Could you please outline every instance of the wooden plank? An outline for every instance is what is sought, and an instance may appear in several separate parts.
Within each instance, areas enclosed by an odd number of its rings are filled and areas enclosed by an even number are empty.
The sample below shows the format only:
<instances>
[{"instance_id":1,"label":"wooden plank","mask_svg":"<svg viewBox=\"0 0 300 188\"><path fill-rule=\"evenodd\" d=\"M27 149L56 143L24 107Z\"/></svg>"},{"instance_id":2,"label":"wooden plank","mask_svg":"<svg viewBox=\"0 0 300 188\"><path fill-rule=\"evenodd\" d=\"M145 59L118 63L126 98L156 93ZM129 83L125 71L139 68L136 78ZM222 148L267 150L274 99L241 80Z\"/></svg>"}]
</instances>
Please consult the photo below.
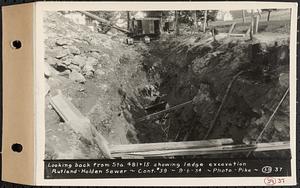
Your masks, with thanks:
<instances>
[{"instance_id":1,"label":"wooden plank","mask_svg":"<svg viewBox=\"0 0 300 188\"><path fill-rule=\"evenodd\" d=\"M257 147L254 151L255 152L270 151L277 150L285 150L290 149L290 142L288 141L284 142L279 142L263 143L259 143L258 142Z\"/></svg>"},{"instance_id":2,"label":"wooden plank","mask_svg":"<svg viewBox=\"0 0 300 188\"><path fill-rule=\"evenodd\" d=\"M146 110L159 106L164 105L166 105L167 102L165 101L161 101L153 105L150 105L143 108Z\"/></svg>"},{"instance_id":3,"label":"wooden plank","mask_svg":"<svg viewBox=\"0 0 300 188\"><path fill-rule=\"evenodd\" d=\"M222 154L231 153L247 152L251 151L258 152L267 151L271 151L286 150L290 149L290 142L288 141L286 142L281 142L263 143L259 143L255 145L244 145L246 144L238 145L216 146L212 147L195 149L195 148L190 149L172 150L161 150L151 151L141 152L113 153L111 156L116 157L127 156L125 157L134 156L152 157L173 156L199 155Z\"/></svg>"},{"instance_id":4,"label":"wooden plank","mask_svg":"<svg viewBox=\"0 0 300 188\"><path fill-rule=\"evenodd\" d=\"M229 36L234 37L245 37L245 34L229 34Z\"/></svg>"},{"instance_id":5,"label":"wooden plank","mask_svg":"<svg viewBox=\"0 0 300 188\"><path fill-rule=\"evenodd\" d=\"M111 153L136 152L152 151L159 150L167 150L184 149L203 148L205 147L220 146L233 143L233 141L230 137L225 139L215 139L209 140L193 141L177 142L173 142L153 143L136 144L120 145L112 145L110 148Z\"/></svg>"},{"instance_id":6,"label":"wooden plank","mask_svg":"<svg viewBox=\"0 0 300 188\"><path fill-rule=\"evenodd\" d=\"M251 27L249 27L245 34L245 35L249 35L250 33Z\"/></svg>"},{"instance_id":7,"label":"wooden plank","mask_svg":"<svg viewBox=\"0 0 300 188\"><path fill-rule=\"evenodd\" d=\"M50 103L62 118L65 122L67 122L76 119L86 119L76 107L67 99L61 94L59 94L55 96L50 98Z\"/></svg>"},{"instance_id":8,"label":"wooden plank","mask_svg":"<svg viewBox=\"0 0 300 188\"><path fill-rule=\"evenodd\" d=\"M80 111L67 99L66 99L61 93L53 97L50 97L50 103L53 107L55 110L64 121L71 126L71 127L75 132L80 134L83 138L91 142L92 142L96 143L99 148L103 153L106 158L112 158L108 147L108 143L104 137L98 132L94 126L90 123L89 119L82 115Z\"/></svg>"},{"instance_id":9,"label":"wooden plank","mask_svg":"<svg viewBox=\"0 0 300 188\"><path fill-rule=\"evenodd\" d=\"M138 123L138 121L142 121L152 118L154 116L161 115L161 114L169 112L183 107L187 105L192 103L194 101L192 100L185 102L169 108L155 113L151 114L148 115L143 117L136 120Z\"/></svg>"}]
</instances>

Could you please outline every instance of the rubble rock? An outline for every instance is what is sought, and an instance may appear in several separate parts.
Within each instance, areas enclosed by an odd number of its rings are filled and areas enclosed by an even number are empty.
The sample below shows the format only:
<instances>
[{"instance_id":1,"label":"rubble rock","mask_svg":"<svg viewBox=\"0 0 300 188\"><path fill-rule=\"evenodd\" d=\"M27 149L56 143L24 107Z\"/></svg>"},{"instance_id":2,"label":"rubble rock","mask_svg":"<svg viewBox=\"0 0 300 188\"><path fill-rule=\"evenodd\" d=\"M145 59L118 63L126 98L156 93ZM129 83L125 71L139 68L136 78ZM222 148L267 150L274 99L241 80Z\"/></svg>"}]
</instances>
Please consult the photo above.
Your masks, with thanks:
<instances>
[{"instance_id":1,"label":"rubble rock","mask_svg":"<svg viewBox=\"0 0 300 188\"><path fill-rule=\"evenodd\" d=\"M289 74L287 73L281 73L279 76L279 84L284 87L287 87L289 84Z\"/></svg>"},{"instance_id":2,"label":"rubble rock","mask_svg":"<svg viewBox=\"0 0 300 188\"><path fill-rule=\"evenodd\" d=\"M70 53L71 52L67 49L65 49L57 51L57 56L56 54L55 58L60 59L69 55Z\"/></svg>"},{"instance_id":3,"label":"rubble rock","mask_svg":"<svg viewBox=\"0 0 300 188\"><path fill-rule=\"evenodd\" d=\"M287 129L289 126L288 122L286 122L284 118L279 118L277 117L273 122L273 123L275 130L284 135L288 135L288 129Z\"/></svg>"},{"instance_id":4,"label":"rubble rock","mask_svg":"<svg viewBox=\"0 0 300 188\"><path fill-rule=\"evenodd\" d=\"M111 59L109 55L108 54L104 54L100 56L102 57L99 58L100 63L102 64L106 64L111 61L109 60Z\"/></svg>"},{"instance_id":5,"label":"rubble rock","mask_svg":"<svg viewBox=\"0 0 300 188\"><path fill-rule=\"evenodd\" d=\"M80 93L81 92L84 92L85 90L85 88L79 88Z\"/></svg>"},{"instance_id":6,"label":"rubble rock","mask_svg":"<svg viewBox=\"0 0 300 188\"><path fill-rule=\"evenodd\" d=\"M57 88L62 85L63 80L62 82L62 80L57 78L58 77L51 77L48 79L48 83L51 89L52 88Z\"/></svg>"},{"instance_id":7,"label":"rubble rock","mask_svg":"<svg viewBox=\"0 0 300 188\"><path fill-rule=\"evenodd\" d=\"M47 81L45 79L45 85L44 96L45 96L49 93L50 89L50 87Z\"/></svg>"},{"instance_id":8,"label":"rubble rock","mask_svg":"<svg viewBox=\"0 0 300 188\"><path fill-rule=\"evenodd\" d=\"M73 70L69 75L69 79L73 80L73 81L81 83L85 83L86 80L82 74L75 70Z\"/></svg>"},{"instance_id":9,"label":"rubble rock","mask_svg":"<svg viewBox=\"0 0 300 188\"><path fill-rule=\"evenodd\" d=\"M98 68L95 72L96 77L97 76L101 76L105 75L105 72L103 70L99 69Z\"/></svg>"},{"instance_id":10,"label":"rubble rock","mask_svg":"<svg viewBox=\"0 0 300 188\"><path fill-rule=\"evenodd\" d=\"M94 70L93 66L92 66L88 64L87 64L83 67L82 71L85 76L89 77L93 76L95 70Z\"/></svg>"},{"instance_id":11,"label":"rubble rock","mask_svg":"<svg viewBox=\"0 0 300 188\"><path fill-rule=\"evenodd\" d=\"M68 67L69 69L78 71L79 73L81 69L80 68L78 65L70 64Z\"/></svg>"},{"instance_id":12,"label":"rubble rock","mask_svg":"<svg viewBox=\"0 0 300 188\"><path fill-rule=\"evenodd\" d=\"M46 62L50 65L54 66L58 64L59 60L58 60L55 58L51 57L47 57L46 59L45 57L45 62Z\"/></svg>"},{"instance_id":13,"label":"rubble rock","mask_svg":"<svg viewBox=\"0 0 300 188\"><path fill-rule=\"evenodd\" d=\"M193 103L197 104L200 103L211 102L211 97L209 95L209 89L207 85L201 84L197 94L193 99Z\"/></svg>"},{"instance_id":14,"label":"rubble rock","mask_svg":"<svg viewBox=\"0 0 300 188\"><path fill-rule=\"evenodd\" d=\"M74 46L70 46L68 47L70 51L73 55L77 55L81 54L80 50L76 47Z\"/></svg>"},{"instance_id":15,"label":"rubble rock","mask_svg":"<svg viewBox=\"0 0 300 188\"><path fill-rule=\"evenodd\" d=\"M100 56L99 52L93 51L95 52L91 52L90 55L92 57L97 58L95 59L100 59L101 58L101 54Z\"/></svg>"},{"instance_id":16,"label":"rubble rock","mask_svg":"<svg viewBox=\"0 0 300 188\"><path fill-rule=\"evenodd\" d=\"M86 61L87 64L94 66L98 64L98 60L93 57L88 57Z\"/></svg>"},{"instance_id":17,"label":"rubble rock","mask_svg":"<svg viewBox=\"0 0 300 188\"><path fill-rule=\"evenodd\" d=\"M56 45L61 46L67 45L71 45L73 43L69 40L64 38L58 38L56 41Z\"/></svg>"},{"instance_id":18,"label":"rubble rock","mask_svg":"<svg viewBox=\"0 0 300 188\"><path fill-rule=\"evenodd\" d=\"M48 63L44 63L45 67L44 65L45 69L44 67L44 75L47 79L48 78L51 76L50 68Z\"/></svg>"},{"instance_id":19,"label":"rubble rock","mask_svg":"<svg viewBox=\"0 0 300 188\"><path fill-rule=\"evenodd\" d=\"M49 47L49 48L53 48L57 46L54 40L52 40L46 39L45 41L45 45Z\"/></svg>"},{"instance_id":20,"label":"rubble rock","mask_svg":"<svg viewBox=\"0 0 300 188\"><path fill-rule=\"evenodd\" d=\"M70 70L66 70L64 71L59 73L60 76L69 76L71 72Z\"/></svg>"},{"instance_id":21,"label":"rubble rock","mask_svg":"<svg viewBox=\"0 0 300 188\"><path fill-rule=\"evenodd\" d=\"M70 58L66 58L62 63L68 66L69 65L71 64L72 60Z\"/></svg>"},{"instance_id":22,"label":"rubble rock","mask_svg":"<svg viewBox=\"0 0 300 188\"><path fill-rule=\"evenodd\" d=\"M77 65L80 67L84 66L84 65L86 62L86 57L82 57L84 56L76 55L78 56L74 56L74 58L72 60L72 64Z\"/></svg>"}]
</instances>

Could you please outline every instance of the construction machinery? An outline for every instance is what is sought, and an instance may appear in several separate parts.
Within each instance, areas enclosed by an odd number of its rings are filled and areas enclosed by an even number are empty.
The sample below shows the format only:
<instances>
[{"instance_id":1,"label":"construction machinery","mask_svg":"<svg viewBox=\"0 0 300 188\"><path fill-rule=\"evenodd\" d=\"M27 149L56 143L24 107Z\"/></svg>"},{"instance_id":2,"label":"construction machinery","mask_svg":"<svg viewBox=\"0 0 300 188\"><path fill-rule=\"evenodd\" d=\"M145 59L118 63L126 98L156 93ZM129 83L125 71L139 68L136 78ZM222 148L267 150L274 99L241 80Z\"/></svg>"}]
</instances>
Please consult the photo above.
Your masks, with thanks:
<instances>
[{"instance_id":1,"label":"construction machinery","mask_svg":"<svg viewBox=\"0 0 300 188\"><path fill-rule=\"evenodd\" d=\"M126 39L126 43L130 45L134 43L132 39L139 39L137 40L143 39L145 43L150 43L151 39L159 37L161 33L161 19L156 17L135 18L130 19L128 22L128 29L125 29L113 24L109 21L99 17L89 12L85 11L78 11L88 17L97 21L109 27L109 28L113 28L122 32L126 34L130 38Z\"/></svg>"}]
</instances>

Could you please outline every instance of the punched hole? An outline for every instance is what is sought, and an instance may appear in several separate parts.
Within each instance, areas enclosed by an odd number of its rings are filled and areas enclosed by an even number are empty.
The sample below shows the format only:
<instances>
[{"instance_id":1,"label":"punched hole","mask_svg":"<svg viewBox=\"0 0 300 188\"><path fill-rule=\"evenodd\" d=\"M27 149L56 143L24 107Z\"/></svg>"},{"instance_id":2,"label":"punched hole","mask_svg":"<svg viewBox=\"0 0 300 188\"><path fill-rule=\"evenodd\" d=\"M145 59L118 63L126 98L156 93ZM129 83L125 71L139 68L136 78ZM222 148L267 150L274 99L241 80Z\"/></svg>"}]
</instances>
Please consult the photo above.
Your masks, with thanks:
<instances>
[{"instance_id":1,"label":"punched hole","mask_svg":"<svg viewBox=\"0 0 300 188\"><path fill-rule=\"evenodd\" d=\"M20 49L22 46L22 44L20 40L15 40L11 42L11 47L14 49Z\"/></svg>"},{"instance_id":2,"label":"punched hole","mask_svg":"<svg viewBox=\"0 0 300 188\"><path fill-rule=\"evenodd\" d=\"M20 144L16 143L12 145L11 148L14 152L21 152L23 150L23 146Z\"/></svg>"}]
</instances>

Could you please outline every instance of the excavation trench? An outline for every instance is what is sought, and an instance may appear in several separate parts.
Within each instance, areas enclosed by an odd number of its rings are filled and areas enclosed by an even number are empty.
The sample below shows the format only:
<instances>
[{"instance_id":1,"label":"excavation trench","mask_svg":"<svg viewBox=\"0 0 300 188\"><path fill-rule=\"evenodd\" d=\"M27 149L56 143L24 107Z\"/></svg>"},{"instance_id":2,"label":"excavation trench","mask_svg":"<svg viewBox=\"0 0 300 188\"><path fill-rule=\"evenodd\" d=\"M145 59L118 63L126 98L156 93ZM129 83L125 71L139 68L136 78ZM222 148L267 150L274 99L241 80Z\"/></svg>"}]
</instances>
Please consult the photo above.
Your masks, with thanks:
<instances>
[{"instance_id":1,"label":"excavation trench","mask_svg":"<svg viewBox=\"0 0 300 188\"><path fill-rule=\"evenodd\" d=\"M146 143L180 141L189 141L220 138L232 138L236 144L244 143L249 144L253 143L262 130L288 86L289 56L288 44L283 41L279 44L275 42L262 43L258 42L249 42L233 39L224 39L218 42L196 38L192 42L190 39L172 39L165 41L154 41L147 50L143 50L143 70L146 74L149 84L139 90L138 100L143 108L137 107L129 109L134 121L135 135L137 139L135 143ZM270 126L263 135L262 142L279 141L289 140L288 132L289 106L288 98L286 98L276 114ZM135 104L128 102L128 106Z\"/></svg>"},{"instance_id":2,"label":"excavation trench","mask_svg":"<svg viewBox=\"0 0 300 188\"><path fill-rule=\"evenodd\" d=\"M50 89L46 94L46 107L45 111L46 127L46 159L81 159L102 158L101 152L95 145L82 141L80 135L75 132L69 124L63 121L49 103L49 98L61 93L74 105L107 140L110 145L180 141L188 141L223 138L232 138L236 144L245 143L251 144L261 132L284 94L289 86L289 39L284 35L260 34L256 35L257 40L249 41L243 38L222 37L218 36L215 42L209 33L180 36L167 35L161 34L160 39L147 44L142 42L129 45L119 42L123 35L112 36L90 31L87 27L76 24L59 13L50 13L45 17L47 36L45 43L45 62L49 70L45 74L45 79ZM270 124L262 136L261 142L289 141L289 98L287 97L283 102ZM272 156L287 155L282 152Z\"/></svg>"}]
</instances>

